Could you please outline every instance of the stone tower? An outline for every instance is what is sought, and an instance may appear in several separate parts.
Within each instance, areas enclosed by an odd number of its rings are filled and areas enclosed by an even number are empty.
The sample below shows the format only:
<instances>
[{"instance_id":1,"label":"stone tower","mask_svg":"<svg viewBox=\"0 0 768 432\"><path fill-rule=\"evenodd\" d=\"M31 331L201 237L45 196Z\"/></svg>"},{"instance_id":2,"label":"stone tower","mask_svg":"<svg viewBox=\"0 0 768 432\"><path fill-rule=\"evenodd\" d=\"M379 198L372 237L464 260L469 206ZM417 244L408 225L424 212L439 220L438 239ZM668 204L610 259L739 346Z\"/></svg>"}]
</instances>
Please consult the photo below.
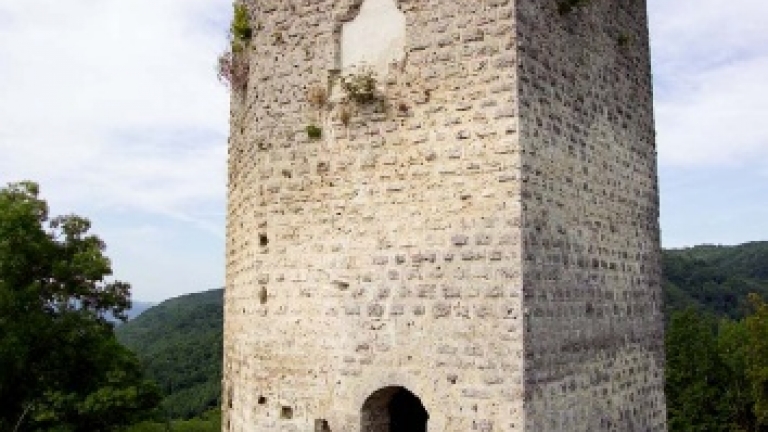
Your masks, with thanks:
<instances>
[{"instance_id":1,"label":"stone tower","mask_svg":"<svg viewBox=\"0 0 768 432\"><path fill-rule=\"evenodd\" d=\"M225 431L367 432L666 431L659 251L658 198L646 10L645 0L245 0L254 31L241 58L247 69L247 82L232 89L223 398Z\"/></svg>"}]
</instances>

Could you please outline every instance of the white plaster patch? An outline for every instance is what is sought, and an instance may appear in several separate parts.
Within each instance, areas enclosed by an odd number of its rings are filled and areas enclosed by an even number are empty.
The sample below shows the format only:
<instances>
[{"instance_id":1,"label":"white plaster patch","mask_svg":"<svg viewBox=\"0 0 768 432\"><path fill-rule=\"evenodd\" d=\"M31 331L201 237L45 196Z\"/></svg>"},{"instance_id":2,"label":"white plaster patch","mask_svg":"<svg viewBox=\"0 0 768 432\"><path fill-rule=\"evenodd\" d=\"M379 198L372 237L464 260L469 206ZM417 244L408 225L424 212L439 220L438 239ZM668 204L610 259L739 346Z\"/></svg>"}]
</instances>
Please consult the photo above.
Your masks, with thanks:
<instances>
[{"instance_id":1,"label":"white plaster patch","mask_svg":"<svg viewBox=\"0 0 768 432\"><path fill-rule=\"evenodd\" d=\"M394 0L365 0L357 17L351 22L345 24L342 29L342 69L347 70L357 67L367 66L372 68L380 76L386 75L390 63L402 60L405 54L406 21L404 13L399 10Z\"/></svg>"}]
</instances>

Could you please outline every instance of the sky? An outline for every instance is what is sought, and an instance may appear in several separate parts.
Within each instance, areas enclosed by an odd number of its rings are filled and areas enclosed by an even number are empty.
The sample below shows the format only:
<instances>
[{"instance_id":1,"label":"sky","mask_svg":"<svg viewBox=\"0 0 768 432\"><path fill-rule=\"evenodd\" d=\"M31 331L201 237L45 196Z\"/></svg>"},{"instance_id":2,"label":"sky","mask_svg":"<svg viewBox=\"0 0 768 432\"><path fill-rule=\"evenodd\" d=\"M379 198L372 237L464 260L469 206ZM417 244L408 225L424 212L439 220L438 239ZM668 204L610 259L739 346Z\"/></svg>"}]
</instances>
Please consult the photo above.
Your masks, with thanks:
<instances>
[{"instance_id":1,"label":"sky","mask_svg":"<svg viewBox=\"0 0 768 432\"><path fill-rule=\"evenodd\" d=\"M106 242L116 278L132 283L134 300L156 302L186 293L221 287L224 283L224 239L228 118L228 90L216 80L215 58L225 47L231 0L0 0L0 185L26 179L37 181L53 215L74 213L91 219L94 231ZM768 239L768 25L768 3L764 0L649 0L661 200L662 243L667 249L702 244L733 244Z\"/></svg>"}]
</instances>

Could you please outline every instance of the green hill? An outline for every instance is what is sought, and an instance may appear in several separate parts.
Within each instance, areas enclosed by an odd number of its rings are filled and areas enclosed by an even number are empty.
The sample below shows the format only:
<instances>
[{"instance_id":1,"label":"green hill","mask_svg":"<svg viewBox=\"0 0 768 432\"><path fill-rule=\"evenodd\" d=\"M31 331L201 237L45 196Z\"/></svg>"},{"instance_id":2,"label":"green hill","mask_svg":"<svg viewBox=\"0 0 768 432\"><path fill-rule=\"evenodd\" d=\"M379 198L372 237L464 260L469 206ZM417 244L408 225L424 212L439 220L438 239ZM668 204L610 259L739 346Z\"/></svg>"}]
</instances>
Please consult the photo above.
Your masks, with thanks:
<instances>
[{"instance_id":1,"label":"green hill","mask_svg":"<svg viewBox=\"0 0 768 432\"><path fill-rule=\"evenodd\" d=\"M137 301L133 301L132 304L131 309L127 311L128 319L130 320L134 319L140 315L145 311L156 305L154 303Z\"/></svg>"},{"instance_id":2,"label":"green hill","mask_svg":"<svg viewBox=\"0 0 768 432\"><path fill-rule=\"evenodd\" d=\"M189 418L200 414L209 409L218 407L220 403L221 366L222 362L223 290L217 289L171 299L149 309L136 318L116 328L117 338L136 353L145 365L150 378L154 379L166 393L164 408L172 418Z\"/></svg>"},{"instance_id":3,"label":"green hill","mask_svg":"<svg viewBox=\"0 0 768 432\"><path fill-rule=\"evenodd\" d=\"M663 266L666 314L692 306L699 310L736 319L743 317L746 311L746 298L748 293L756 293L768 300L768 242L752 242L736 246L723 246L705 245L682 249L664 250L662 258Z\"/></svg>"}]
</instances>

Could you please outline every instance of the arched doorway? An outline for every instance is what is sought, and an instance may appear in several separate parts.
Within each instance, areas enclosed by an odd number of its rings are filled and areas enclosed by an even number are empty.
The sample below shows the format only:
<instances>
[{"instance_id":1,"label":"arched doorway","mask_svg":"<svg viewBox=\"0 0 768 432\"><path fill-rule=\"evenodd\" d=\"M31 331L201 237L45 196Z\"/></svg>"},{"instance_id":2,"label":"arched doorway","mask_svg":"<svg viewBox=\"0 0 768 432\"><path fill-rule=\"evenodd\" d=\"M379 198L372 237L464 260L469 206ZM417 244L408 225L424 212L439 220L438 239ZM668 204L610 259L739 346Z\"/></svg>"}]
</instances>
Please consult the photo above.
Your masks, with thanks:
<instances>
[{"instance_id":1,"label":"arched doorway","mask_svg":"<svg viewBox=\"0 0 768 432\"><path fill-rule=\"evenodd\" d=\"M420 399L415 395L403 387L386 387L375 392L367 398L362 407L362 413L361 432L426 432L429 416Z\"/></svg>"}]
</instances>

